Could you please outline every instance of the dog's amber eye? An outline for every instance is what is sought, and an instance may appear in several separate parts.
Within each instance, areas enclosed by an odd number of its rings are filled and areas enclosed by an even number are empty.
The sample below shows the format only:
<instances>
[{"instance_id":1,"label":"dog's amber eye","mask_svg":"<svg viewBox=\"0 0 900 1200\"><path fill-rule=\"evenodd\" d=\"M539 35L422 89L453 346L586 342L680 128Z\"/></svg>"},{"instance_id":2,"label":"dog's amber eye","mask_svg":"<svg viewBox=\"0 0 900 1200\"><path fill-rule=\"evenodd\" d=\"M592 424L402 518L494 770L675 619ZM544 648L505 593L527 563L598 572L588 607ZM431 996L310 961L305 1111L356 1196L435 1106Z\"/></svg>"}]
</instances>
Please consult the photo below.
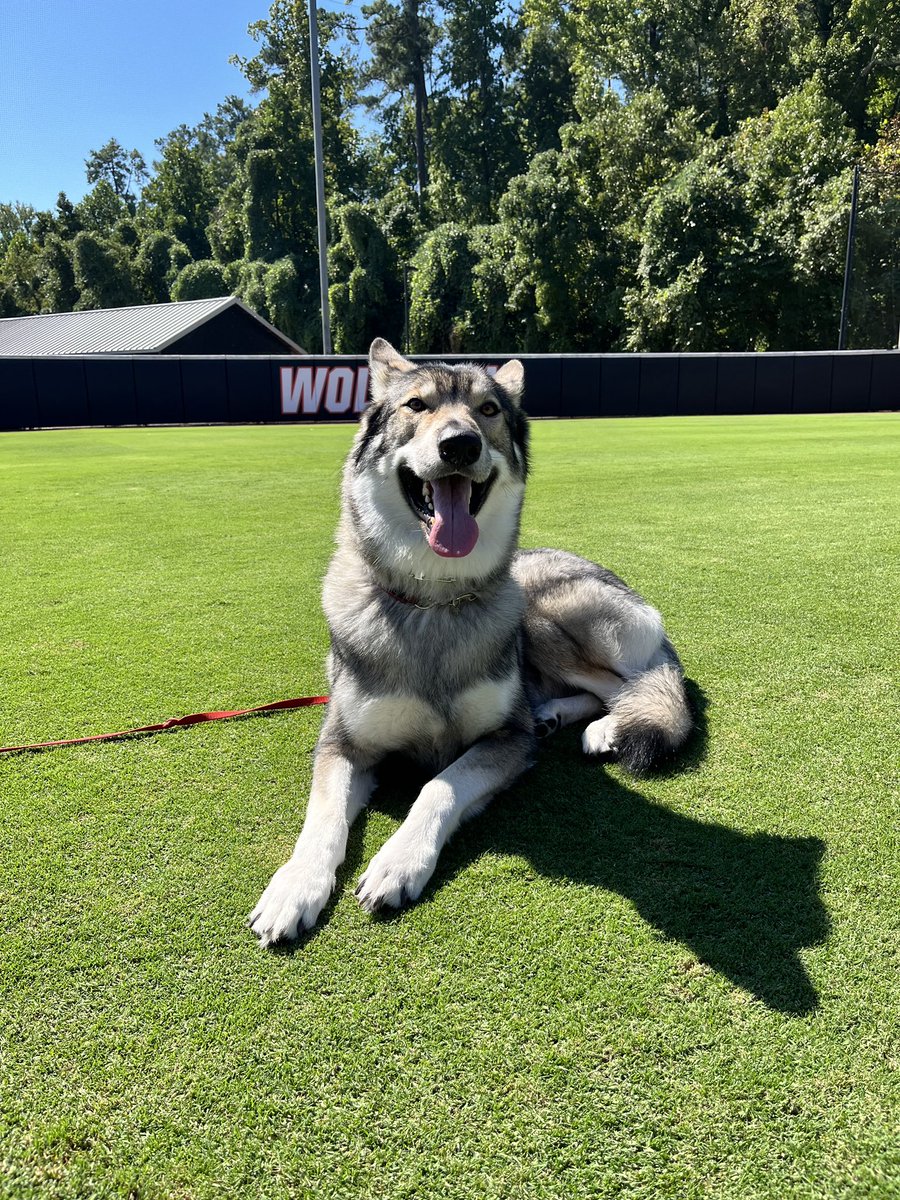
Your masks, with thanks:
<instances>
[{"instance_id":1,"label":"dog's amber eye","mask_svg":"<svg viewBox=\"0 0 900 1200\"><path fill-rule=\"evenodd\" d=\"M481 414L488 417L496 416L500 410L499 406L494 401L488 401L481 405L480 410Z\"/></svg>"},{"instance_id":2,"label":"dog's amber eye","mask_svg":"<svg viewBox=\"0 0 900 1200\"><path fill-rule=\"evenodd\" d=\"M418 413L424 411L427 407L420 397L416 396L412 396L406 403L406 407L410 408L413 411Z\"/></svg>"}]
</instances>

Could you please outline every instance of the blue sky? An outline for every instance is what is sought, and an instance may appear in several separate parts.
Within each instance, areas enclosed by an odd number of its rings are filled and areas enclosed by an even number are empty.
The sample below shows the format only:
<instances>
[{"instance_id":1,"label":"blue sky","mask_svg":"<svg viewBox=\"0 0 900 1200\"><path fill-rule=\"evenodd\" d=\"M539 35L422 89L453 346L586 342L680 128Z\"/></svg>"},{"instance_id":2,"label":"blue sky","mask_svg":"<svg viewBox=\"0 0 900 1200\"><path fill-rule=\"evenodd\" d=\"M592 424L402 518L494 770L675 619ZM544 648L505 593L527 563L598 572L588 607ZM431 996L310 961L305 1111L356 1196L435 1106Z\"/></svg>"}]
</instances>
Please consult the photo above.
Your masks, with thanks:
<instances>
[{"instance_id":1,"label":"blue sky","mask_svg":"<svg viewBox=\"0 0 900 1200\"><path fill-rule=\"evenodd\" d=\"M119 0L0 0L0 202L24 201L40 208L52 207L61 189L77 200L87 188L83 163L89 152L115 136L127 149L138 148L150 164L154 154L154 140L183 122L193 124L228 94L250 95L241 73L227 61L231 54L251 54L255 45L245 32L250 22L267 16L268 0L155 0L154 4Z\"/></svg>"}]
</instances>

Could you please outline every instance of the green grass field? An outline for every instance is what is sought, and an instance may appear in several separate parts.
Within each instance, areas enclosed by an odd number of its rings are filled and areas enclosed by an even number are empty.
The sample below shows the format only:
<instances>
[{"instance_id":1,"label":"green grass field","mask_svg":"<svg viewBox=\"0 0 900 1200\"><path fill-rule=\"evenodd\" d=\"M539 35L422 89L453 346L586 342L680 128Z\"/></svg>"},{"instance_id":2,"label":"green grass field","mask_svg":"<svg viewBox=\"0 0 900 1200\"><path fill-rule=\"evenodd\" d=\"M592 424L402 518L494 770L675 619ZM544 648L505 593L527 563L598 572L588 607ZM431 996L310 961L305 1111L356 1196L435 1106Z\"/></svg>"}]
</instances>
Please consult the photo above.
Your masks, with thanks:
<instances>
[{"instance_id":1,"label":"green grass field","mask_svg":"<svg viewBox=\"0 0 900 1200\"><path fill-rule=\"evenodd\" d=\"M362 866L399 823L410 791L399 778L355 829L337 895L319 932L295 953L263 953L243 924L271 872L287 857L302 819L320 710L227 722L142 739L0 758L0 1195L10 1198L565 1197L900 1197L897 597L898 418L881 415L539 423L534 429L534 473L523 525L524 545L562 545L610 565L662 609L705 715L682 770L640 782L581 758L576 730L549 742L536 769L452 841L421 904L393 919L369 920L351 895ZM266 427L32 432L0 434L0 744L102 732L209 708L246 706L322 690L326 635L317 597L335 526L339 475L351 428Z\"/></svg>"}]
</instances>

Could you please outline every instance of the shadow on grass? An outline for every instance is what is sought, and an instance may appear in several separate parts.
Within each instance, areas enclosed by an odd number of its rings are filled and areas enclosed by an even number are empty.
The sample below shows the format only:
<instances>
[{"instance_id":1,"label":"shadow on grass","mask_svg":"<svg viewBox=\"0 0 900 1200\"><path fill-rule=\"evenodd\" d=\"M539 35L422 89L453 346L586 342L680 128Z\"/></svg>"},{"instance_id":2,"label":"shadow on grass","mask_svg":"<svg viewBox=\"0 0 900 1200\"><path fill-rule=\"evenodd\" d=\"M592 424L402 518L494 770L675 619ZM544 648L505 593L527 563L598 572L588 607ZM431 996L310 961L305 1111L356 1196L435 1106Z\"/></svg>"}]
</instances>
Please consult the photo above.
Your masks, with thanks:
<instances>
[{"instance_id":1,"label":"shadow on grass","mask_svg":"<svg viewBox=\"0 0 900 1200\"><path fill-rule=\"evenodd\" d=\"M826 848L820 839L745 833L678 814L646 798L582 754L579 730L567 730L544 746L537 767L451 842L444 852L426 898L486 850L526 857L541 874L613 891L633 902L640 915L664 936L687 945L698 959L776 1011L798 1015L817 1009L818 997L797 951L824 942L831 924L819 894L819 866ZM388 763L372 804L402 820L423 779L408 764ZM705 755L706 731L704 695L691 685L699 727L674 770L697 767ZM363 835L359 832L351 845L347 873L359 865Z\"/></svg>"}]
</instances>

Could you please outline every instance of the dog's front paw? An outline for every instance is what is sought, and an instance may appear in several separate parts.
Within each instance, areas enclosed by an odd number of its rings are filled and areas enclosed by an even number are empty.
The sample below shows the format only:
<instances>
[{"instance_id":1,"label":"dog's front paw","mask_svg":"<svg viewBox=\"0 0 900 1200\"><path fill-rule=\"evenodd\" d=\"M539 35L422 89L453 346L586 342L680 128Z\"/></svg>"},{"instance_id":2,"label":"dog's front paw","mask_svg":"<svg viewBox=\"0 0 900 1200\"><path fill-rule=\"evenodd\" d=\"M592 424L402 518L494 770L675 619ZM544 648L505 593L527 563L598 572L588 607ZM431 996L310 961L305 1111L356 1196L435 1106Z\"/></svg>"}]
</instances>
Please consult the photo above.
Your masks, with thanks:
<instances>
[{"instance_id":1,"label":"dog's front paw","mask_svg":"<svg viewBox=\"0 0 900 1200\"><path fill-rule=\"evenodd\" d=\"M355 894L362 907L371 914L385 908L399 908L418 899L434 871L437 855L420 846L411 845L402 830L397 832L374 857L358 883Z\"/></svg>"},{"instance_id":2,"label":"dog's front paw","mask_svg":"<svg viewBox=\"0 0 900 1200\"><path fill-rule=\"evenodd\" d=\"M312 863L292 858L277 870L249 918L249 925L263 947L294 940L303 932L313 928L333 889L335 881L334 876Z\"/></svg>"}]
</instances>

